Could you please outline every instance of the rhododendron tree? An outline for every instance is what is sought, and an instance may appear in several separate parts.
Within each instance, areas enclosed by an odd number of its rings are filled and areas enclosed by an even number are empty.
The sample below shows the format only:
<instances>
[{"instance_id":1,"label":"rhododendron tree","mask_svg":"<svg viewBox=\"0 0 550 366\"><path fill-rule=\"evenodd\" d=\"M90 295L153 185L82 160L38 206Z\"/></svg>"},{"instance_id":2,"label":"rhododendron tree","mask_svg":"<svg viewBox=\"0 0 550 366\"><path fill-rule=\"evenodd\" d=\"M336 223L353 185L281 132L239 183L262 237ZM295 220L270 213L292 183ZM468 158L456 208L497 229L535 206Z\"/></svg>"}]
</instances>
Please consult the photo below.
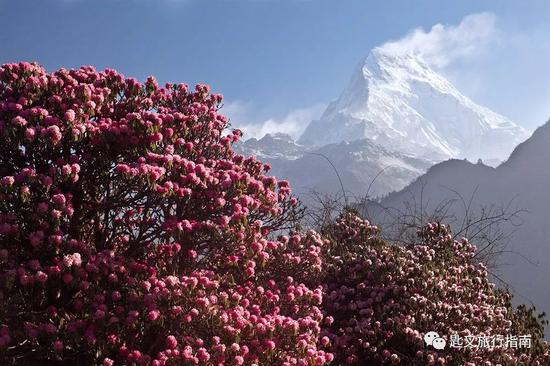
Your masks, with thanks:
<instances>
[{"instance_id":1,"label":"rhododendron tree","mask_svg":"<svg viewBox=\"0 0 550 366\"><path fill-rule=\"evenodd\" d=\"M159 86L153 77L142 83L111 70L99 72L92 67L48 73L37 64L21 63L0 66L0 302L0 364L11 365L286 365L473 365L550 364L547 347L542 340L544 321L526 307L512 308L510 294L490 284L486 268L474 260L475 247L466 240L455 241L443 224L431 224L420 230L418 243L405 246L390 245L379 238L377 228L347 210L334 222L328 219L318 231L297 230L301 209L287 182L268 175L269 165L235 153L231 145L241 137L238 130L228 131L228 120L217 112L222 99L202 84L191 90L184 84ZM447 338L451 335L532 335L532 349L437 349L425 347L422 335L433 330Z\"/></svg>"},{"instance_id":2,"label":"rhododendron tree","mask_svg":"<svg viewBox=\"0 0 550 366\"><path fill-rule=\"evenodd\" d=\"M418 231L419 242L405 246L389 245L377 236L378 229L359 217L351 210L341 215L335 223L325 225L321 232L327 238L323 249L325 260L323 311L326 315L321 342L329 345L337 357L336 365L382 365L386 364L419 365L550 365L550 350L543 339L545 320L531 309L521 306L514 310L509 292L498 289L489 281L486 267L473 259L476 248L465 239L454 241L448 227L437 223L429 224ZM479 336L508 336L531 335L531 348L497 347L465 347L464 337L473 336L477 345ZM423 335L433 330L447 341L447 347L442 351L425 345ZM462 347L450 347L451 335L463 338Z\"/></svg>"},{"instance_id":3,"label":"rhododendron tree","mask_svg":"<svg viewBox=\"0 0 550 366\"><path fill-rule=\"evenodd\" d=\"M322 365L334 357L317 346L322 314L318 307L322 300L321 286L308 287L292 278L291 273L316 275L320 270L320 240L304 248L300 234L273 239L268 233L283 228L299 211L296 199L291 197L288 183L267 175L269 167L254 159L235 154L230 145L240 137L240 131L224 132L229 122L217 112L222 99L203 84L190 91L185 84L159 86L153 77L142 83L111 70L99 72L92 67L48 73L36 63L4 64L0 69L0 301L0 364L33 365L47 361L73 365Z\"/></svg>"}]
</instances>

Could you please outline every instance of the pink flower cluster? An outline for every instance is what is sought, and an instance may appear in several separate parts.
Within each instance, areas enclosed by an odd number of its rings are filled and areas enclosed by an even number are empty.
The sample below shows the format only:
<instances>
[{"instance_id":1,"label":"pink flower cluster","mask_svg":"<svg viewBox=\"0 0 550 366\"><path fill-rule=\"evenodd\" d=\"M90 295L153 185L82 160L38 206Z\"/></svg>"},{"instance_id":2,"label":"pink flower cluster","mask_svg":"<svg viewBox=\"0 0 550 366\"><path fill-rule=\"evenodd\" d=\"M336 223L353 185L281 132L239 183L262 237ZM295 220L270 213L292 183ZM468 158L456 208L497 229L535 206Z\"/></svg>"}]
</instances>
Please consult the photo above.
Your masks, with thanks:
<instances>
[{"instance_id":1,"label":"pink flower cluster","mask_svg":"<svg viewBox=\"0 0 550 366\"><path fill-rule=\"evenodd\" d=\"M550 360L549 348L543 341L543 325L531 311L521 307L514 311L510 303L511 294L497 289L489 282L486 268L472 259L476 248L465 239L454 241L447 226L436 223L427 225L419 231L420 242L406 247L386 244L376 234L378 229L349 211L324 230L332 235L333 241L326 245L331 257L325 258L325 294L322 307L325 315L322 337L337 357L337 364L348 365L512 365L547 365ZM511 349L483 348L439 350L425 346L423 336L430 331L436 331L449 341L450 335L468 336L518 334L530 334L536 339L534 348L528 351Z\"/></svg>"},{"instance_id":2,"label":"pink flower cluster","mask_svg":"<svg viewBox=\"0 0 550 366\"><path fill-rule=\"evenodd\" d=\"M308 287L292 278L291 271L320 271L319 247L294 250L300 240L298 234L291 238L268 239L269 233L291 219L299 209L287 183L266 175L268 167L255 159L234 154L231 145L240 138L239 130L224 134L228 120L217 112L222 98L200 84L192 91L184 84L159 86L153 77L142 83L111 70L99 72L92 67L48 73L35 63L4 64L0 69L0 299L0 363L29 364L45 360L111 365L323 365L334 357L317 345L320 330L322 291L320 286Z\"/></svg>"}]
</instances>

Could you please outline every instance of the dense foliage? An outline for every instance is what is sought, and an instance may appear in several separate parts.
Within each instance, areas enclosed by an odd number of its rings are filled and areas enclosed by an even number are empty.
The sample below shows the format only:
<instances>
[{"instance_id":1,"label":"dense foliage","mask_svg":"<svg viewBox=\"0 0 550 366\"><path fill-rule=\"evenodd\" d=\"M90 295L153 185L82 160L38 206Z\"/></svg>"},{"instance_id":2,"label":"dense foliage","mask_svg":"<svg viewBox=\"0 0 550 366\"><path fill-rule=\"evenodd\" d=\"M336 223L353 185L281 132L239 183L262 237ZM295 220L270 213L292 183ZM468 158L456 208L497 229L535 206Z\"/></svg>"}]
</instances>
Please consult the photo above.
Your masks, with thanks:
<instances>
[{"instance_id":1,"label":"dense foliage","mask_svg":"<svg viewBox=\"0 0 550 366\"><path fill-rule=\"evenodd\" d=\"M222 99L200 84L191 92L185 84L159 86L152 77L142 84L108 69L100 73L91 67L48 73L35 63L6 64L0 68L0 313L0 363L8 365L66 364L71 365L206 365L443 364L549 363L543 354L541 321L528 309L512 310L509 293L495 290L487 278L487 271L471 259L474 248L467 241L453 242L443 225L431 225L422 230L420 243L406 248L388 245L376 237L376 228L349 212L317 231L298 231L294 224L301 210L287 182L268 176L269 166L234 153L231 145L240 138L240 131L227 132L228 120L217 112ZM529 351L500 350L440 351L425 348L421 336L432 329L446 336L454 331L464 334L534 334L534 347Z\"/></svg>"},{"instance_id":2,"label":"dense foliage","mask_svg":"<svg viewBox=\"0 0 550 366\"><path fill-rule=\"evenodd\" d=\"M285 266L320 268L317 258L298 248L299 237L268 240L265 234L289 220L296 210L297 201L291 198L288 183L265 175L268 167L253 159L234 154L230 146L240 135L238 131L224 136L227 120L216 112L222 96L209 93L208 86L199 85L191 92L184 84L159 87L152 77L143 84L110 70L99 72L90 67L47 73L36 64L23 63L4 65L0 70L0 273L2 306L0 310L2 361L26 364L45 359L65 360L69 364L145 364L162 365L176 359L185 364L322 364L333 356L316 349L319 330L321 288L308 288L289 277Z\"/></svg>"}]
</instances>

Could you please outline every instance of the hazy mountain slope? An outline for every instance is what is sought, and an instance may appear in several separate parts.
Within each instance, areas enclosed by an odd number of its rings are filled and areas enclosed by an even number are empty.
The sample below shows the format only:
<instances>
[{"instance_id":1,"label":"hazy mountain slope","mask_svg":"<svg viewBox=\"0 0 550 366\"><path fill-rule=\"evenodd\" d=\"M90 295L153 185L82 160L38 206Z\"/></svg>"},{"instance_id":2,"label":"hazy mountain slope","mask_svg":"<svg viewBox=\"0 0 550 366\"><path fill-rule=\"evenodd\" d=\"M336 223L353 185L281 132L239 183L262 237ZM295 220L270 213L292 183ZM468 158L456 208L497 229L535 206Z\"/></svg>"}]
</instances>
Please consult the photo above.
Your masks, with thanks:
<instances>
[{"instance_id":1,"label":"hazy mountain slope","mask_svg":"<svg viewBox=\"0 0 550 366\"><path fill-rule=\"evenodd\" d=\"M388 149L427 158L434 161L439 161L451 158L467 158L474 161L480 158L505 160L513 147L528 137L528 132L505 117L477 104L462 94L446 79L432 69L417 56L392 54L379 47L371 51L364 64L356 70L350 83L338 99L330 104L320 119L311 123L297 142L319 146L331 143L365 138L369 138Z\"/></svg>"},{"instance_id":2,"label":"hazy mountain slope","mask_svg":"<svg viewBox=\"0 0 550 366\"><path fill-rule=\"evenodd\" d=\"M513 199L511 209L518 208L528 210L523 216L523 225L519 227L508 247L508 252L501 261L508 264L498 269L502 278L512 285L519 295L524 296L519 301L531 300L541 309L550 314L550 286L547 281L550 270L550 181L550 122L535 131L529 139L517 147L506 162L495 169L462 161L445 162L432 167L428 172L402 191L390 195L380 203L385 207L403 208L411 199L422 200L431 209L444 200L452 196L451 189L468 199L477 188L475 198L472 202L472 211L477 214L481 206L495 205L506 205ZM375 220L385 221L373 208L370 212ZM463 209L458 204L453 211L459 216L463 215ZM509 230L514 228L508 224Z\"/></svg>"},{"instance_id":3,"label":"hazy mountain slope","mask_svg":"<svg viewBox=\"0 0 550 366\"><path fill-rule=\"evenodd\" d=\"M361 197L367 194L370 185L370 195L378 196L393 191L401 189L424 172L432 164L428 161L408 156L401 153L390 151L366 139L327 145L320 148L308 148L295 144L289 136L279 134L274 136L268 135L259 140L250 139L238 145L236 150L246 155L256 155L264 161L271 163L273 168L271 173L278 177L288 179L292 184L294 191L303 198L312 190L324 193L334 193L341 192L341 186L335 170L337 170L348 197ZM377 179L371 184L372 180L378 175Z\"/></svg>"},{"instance_id":4,"label":"hazy mountain slope","mask_svg":"<svg viewBox=\"0 0 550 366\"><path fill-rule=\"evenodd\" d=\"M401 189L416 177L423 173L431 164L427 161L407 156L400 153L389 151L367 139L328 145L313 151L296 160L275 167L280 175L290 180L299 194L311 189L321 192L334 192L341 189L335 169L338 171L343 185L349 196L362 197L368 193L372 196L382 195L392 191ZM372 180L383 170L385 171L377 177L371 185ZM334 165L335 170L325 158L325 157Z\"/></svg>"},{"instance_id":5,"label":"hazy mountain slope","mask_svg":"<svg viewBox=\"0 0 550 366\"><path fill-rule=\"evenodd\" d=\"M251 138L243 142L238 143L235 147L236 151L245 155L250 156L254 155L263 160L293 160L299 158L307 151L313 149L295 143L290 135L279 133L275 134L267 134L263 137L261 139Z\"/></svg>"}]
</instances>

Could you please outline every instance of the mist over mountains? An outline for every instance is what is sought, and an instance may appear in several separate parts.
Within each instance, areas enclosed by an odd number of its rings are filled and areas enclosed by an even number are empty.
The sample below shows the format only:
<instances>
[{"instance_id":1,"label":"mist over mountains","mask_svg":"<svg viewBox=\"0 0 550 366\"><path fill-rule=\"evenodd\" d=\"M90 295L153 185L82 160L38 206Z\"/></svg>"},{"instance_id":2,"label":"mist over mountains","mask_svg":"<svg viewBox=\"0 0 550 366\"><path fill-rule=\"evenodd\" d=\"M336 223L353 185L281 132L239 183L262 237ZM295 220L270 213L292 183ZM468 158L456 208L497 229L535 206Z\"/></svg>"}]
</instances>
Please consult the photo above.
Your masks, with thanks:
<instances>
[{"instance_id":1,"label":"mist over mountains","mask_svg":"<svg viewBox=\"0 0 550 366\"><path fill-rule=\"evenodd\" d=\"M434 163L427 160L387 149L369 139L361 139L330 144L320 147L307 146L296 144L287 134L265 135L261 140L250 139L235 148L245 155L255 155L265 161L272 164L272 173L276 176L289 180L296 194L305 201L312 192L342 194L342 186L350 198L360 199L367 195L380 195L401 189L428 169Z\"/></svg>"}]
</instances>

